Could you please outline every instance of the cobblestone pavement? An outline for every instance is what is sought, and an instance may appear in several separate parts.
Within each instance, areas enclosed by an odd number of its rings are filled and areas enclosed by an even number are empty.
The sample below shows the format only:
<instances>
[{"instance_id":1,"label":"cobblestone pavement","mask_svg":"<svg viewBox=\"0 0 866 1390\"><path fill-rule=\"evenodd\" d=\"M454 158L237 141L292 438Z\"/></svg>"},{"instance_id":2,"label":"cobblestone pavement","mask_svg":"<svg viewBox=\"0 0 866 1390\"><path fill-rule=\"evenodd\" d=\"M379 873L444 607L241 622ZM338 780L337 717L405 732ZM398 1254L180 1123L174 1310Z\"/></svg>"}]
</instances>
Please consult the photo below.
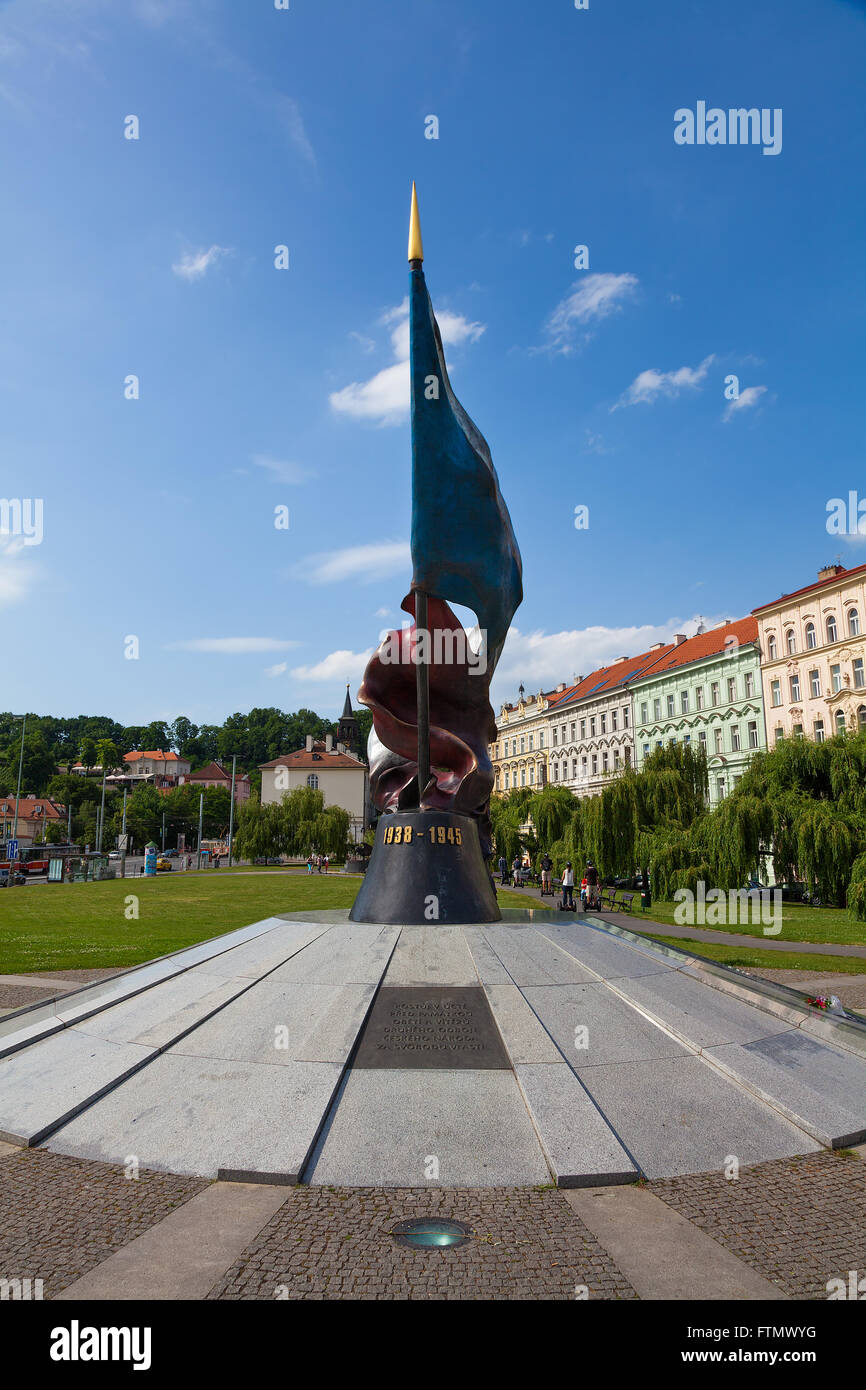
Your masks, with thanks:
<instances>
[{"instance_id":1,"label":"cobblestone pavement","mask_svg":"<svg viewBox=\"0 0 866 1390\"><path fill-rule=\"evenodd\" d=\"M719 1173L655 1180L647 1185L652 1192L794 1299L827 1299L827 1281L838 1277L847 1280L849 1270L866 1271L866 1163L862 1158L828 1152L772 1161L741 1170L739 1180L727 1180Z\"/></svg>"},{"instance_id":2,"label":"cobblestone pavement","mask_svg":"<svg viewBox=\"0 0 866 1390\"><path fill-rule=\"evenodd\" d=\"M208 1184L206 1180L141 1170L138 1180L127 1179L122 1168L99 1162L81 1160L36 1149L19 1149L0 1158L0 1278L43 1279L44 1298L51 1297L158 1222Z\"/></svg>"},{"instance_id":3,"label":"cobblestone pavement","mask_svg":"<svg viewBox=\"0 0 866 1390\"><path fill-rule=\"evenodd\" d=\"M635 1299L636 1293L557 1190L548 1189L367 1189L303 1187L292 1190L285 1204L207 1297L214 1299L426 1299L574 1299L576 1286L585 1284L590 1299ZM415 1216L437 1216L462 1220L473 1228L473 1238L461 1248L417 1251L397 1245L388 1235L396 1221Z\"/></svg>"}]
</instances>

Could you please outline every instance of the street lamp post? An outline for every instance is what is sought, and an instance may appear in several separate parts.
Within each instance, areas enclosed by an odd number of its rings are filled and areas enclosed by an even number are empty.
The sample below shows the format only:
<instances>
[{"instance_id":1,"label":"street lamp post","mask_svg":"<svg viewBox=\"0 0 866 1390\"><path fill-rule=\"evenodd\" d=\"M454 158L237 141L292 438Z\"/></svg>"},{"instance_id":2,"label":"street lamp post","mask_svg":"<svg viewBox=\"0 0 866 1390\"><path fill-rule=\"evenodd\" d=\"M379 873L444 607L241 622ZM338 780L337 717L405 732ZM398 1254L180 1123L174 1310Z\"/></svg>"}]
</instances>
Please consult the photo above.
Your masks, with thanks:
<instances>
[{"instance_id":1,"label":"street lamp post","mask_svg":"<svg viewBox=\"0 0 866 1390\"><path fill-rule=\"evenodd\" d=\"M232 867L233 857L233 829L235 794L236 766L236 755L233 755L232 770L230 811L228 867Z\"/></svg>"},{"instance_id":2,"label":"street lamp post","mask_svg":"<svg viewBox=\"0 0 866 1390\"><path fill-rule=\"evenodd\" d=\"M22 719L22 732L16 795L13 830L12 838L16 840L18 833L18 819L23 767L24 745L26 725L26 714L19 716L12 717Z\"/></svg>"}]
</instances>

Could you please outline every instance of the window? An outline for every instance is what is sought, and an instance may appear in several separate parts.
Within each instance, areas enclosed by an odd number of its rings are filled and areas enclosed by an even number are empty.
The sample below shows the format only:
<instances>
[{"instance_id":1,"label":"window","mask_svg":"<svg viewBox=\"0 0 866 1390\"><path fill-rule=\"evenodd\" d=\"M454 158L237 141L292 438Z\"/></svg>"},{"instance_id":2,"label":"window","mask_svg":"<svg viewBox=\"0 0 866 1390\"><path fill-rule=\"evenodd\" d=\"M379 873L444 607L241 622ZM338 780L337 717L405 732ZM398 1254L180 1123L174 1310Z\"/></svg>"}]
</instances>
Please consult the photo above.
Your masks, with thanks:
<instances>
[{"instance_id":1,"label":"window","mask_svg":"<svg viewBox=\"0 0 866 1390\"><path fill-rule=\"evenodd\" d=\"M811 621L806 624L805 632L807 649L812 649L816 648L817 644L815 625Z\"/></svg>"},{"instance_id":2,"label":"window","mask_svg":"<svg viewBox=\"0 0 866 1390\"><path fill-rule=\"evenodd\" d=\"M706 731L699 731L698 738L701 746L705 753L706 749L707 737Z\"/></svg>"},{"instance_id":3,"label":"window","mask_svg":"<svg viewBox=\"0 0 866 1390\"><path fill-rule=\"evenodd\" d=\"M306 781L307 786L312 789L318 789L319 781L317 774L312 773L307 776Z\"/></svg>"},{"instance_id":4,"label":"window","mask_svg":"<svg viewBox=\"0 0 866 1390\"><path fill-rule=\"evenodd\" d=\"M777 656L777 645L775 637L776 636L770 635L768 639L768 660L774 660Z\"/></svg>"},{"instance_id":5,"label":"window","mask_svg":"<svg viewBox=\"0 0 866 1390\"><path fill-rule=\"evenodd\" d=\"M841 669L841 664L835 664L830 667L831 684L832 692L837 694L841 689L842 684Z\"/></svg>"},{"instance_id":6,"label":"window","mask_svg":"<svg viewBox=\"0 0 866 1390\"><path fill-rule=\"evenodd\" d=\"M647 702L642 702L640 707L641 713L641 722L644 726L648 721L648 706Z\"/></svg>"},{"instance_id":7,"label":"window","mask_svg":"<svg viewBox=\"0 0 866 1390\"><path fill-rule=\"evenodd\" d=\"M777 744L783 741L784 735L783 729L781 726L777 726L774 731L774 735L775 743Z\"/></svg>"},{"instance_id":8,"label":"window","mask_svg":"<svg viewBox=\"0 0 866 1390\"><path fill-rule=\"evenodd\" d=\"M719 755L722 751L722 732L721 728L717 727L714 730L714 738L715 752Z\"/></svg>"},{"instance_id":9,"label":"window","mask_svg":"<svg viewBox=\"0 0 866 1390\"><path fill-rule=\"evenodd\" d=\"M779 679L774 679L771 684L771 690L772 706L779 706L782 704L781 691L781 683Z\"/></svg>"},{"instance_id":10,"label":"window","mask_svg":"<svg viewBox=\"0 0 866 1390\"><path fill-rule=\"evenodd\" d=\"M645 758L649 756L650 752L650 744L643 744L643 754Z\"/></svg>"},{"instance_id":11,"label":"window","mask_svg":"<svg viewBox=\"0 0 866 1390\"><path fill-rule=\"evenodd\" d=\"M558 730L554 726L553 731L553 739L552 737L553 746L556 747L558 742Z\"/></svg>"},{"instance_id":12,"label":"window","mask_svg":"<svg viewBox=\"0 0 866 1390\"><path fill-rule=\"evenodd\" d=\"M593 737L596 735L596 718L591 716L590 721L590 736Z\"/></svg>"},{"instance_id":13,"label":"window","mask_svg":"<svg viewBox=\"0 0 866 1390\"><path fill-rule=\"evenodd\" d=\"M866 730L866 705L860 705L857 712L858 724L860 731Z\"/></svg>"},{"instance_id":14,"label":"window","mask_svg":"<svg viewBox=\"0 0 866 1390\"><path fill-rule=\"evenodd\" d=\"M748 738L749 748L754 749L758 748L759 744L758 739L758 728L756 720L748 722Z\"/></svg>"},{"instance_id":15,"label":"window","mask_svg":"<svg viewBox=\"0 0 866 1390\"><path fill-rule=\"evenodd\" d=\"M838 710L835 717L837 734L842 734L846 732L845 717L843 710Z\"/></svg>"},{"instance_id":16,"label":"window","mask_svg":"<svg viewBox=\"0 0 866 1390\"><path fill-rule=\"evenodd\" d=\"M586 736L586 720L581 718L580 723L580 736L581 740L584 740Z\"/></svg>"},{"instance_id":17,"label":"window","mask_svg":"<svg viewBox=\"0 0 866 1390\"><path fill-rule=\"evenodd\" d=\"M572 742L576 739L576 729L577 727L576 722L572 721L570 728L570 734Z\"/></svg>"},{"instance_id":18,"label":"window","mask_svg":"<svg viewBox=\"0 0 866 1390\"><path fill-rule=\"evenodd\" d=\"M720 689L719 682L711 682L711 702L713 706L717 706L720 701Z\"/></svg>"},{"instance_id":19,"label":"window","mask_svg":"<svg viewBox=\"0 0 866 1390\"><path fill-rule=\"evenodd\" d=\"M855 637L860 635L859 615L857 608L851 608L848 613L848 630L849 636Z\"/></svg>"},{"instance_id":20,"label":"window","mask_svg":"<svg viewBox=\"0 0 866 1390\"><path fill-rule=\"evenodd\" d=\"M624 706L622 710L623 718L623 728L628 730L629 726L629 706Z\"/></svg>"},{"instance_id":21,"label":"window","mask_svg":"<svg viewBox=\"0 0 866 1390\"><path fill-rule=\"evenodd\" d=\"M581 762L581 767L582 777L585 779L587 775L588 761L587 757L583 755Z\"/></svg>"},{"instance_id":22,"label":"window","mask_svg":"<svg viewBox=\"0 0 866 1390\"><path fill-rule=\"evenodd\" d=\"M555 761L553 764L553 781L559 781L559 767L558 762Z\"/></svg>"},{"instance_id":23,"label":"window","mask_svg":"<svg viewBox=\"0 0 866 1390\"><path fill-rule=\"evenodd\" d=\"M520 774L521 782L521 786L526 786L526 770L522 768Z\"/></svg>"},{"instance_id":24,"label":"window","mask_svg":"<svg viewBox=\"0 0 866 1390\"><path fill-rule=\"evenodd\" d=\"M821 693L820 672L816 669L809 671L810 693L812 698L820 698Z\"/></svg>"},{"instance_id":25,"label":"window","mask_svg":"<svg viewBox=\"0 0 866 1390\"><path fill-rule=\"evenodd\" d=\"M529 784L532 785L534 784L534 765L531 765L529 771Z\"/></svg>"},{"instance_id":26,"label":"window","mask_svg":"<svg viewBox=\"0 0 866 1390\"><path fill-rule=\"evenodd\" d=\"M545 736L542 730L539 734L539 749L544 749L545 745Z\"/></svg>"},{"instance_id":27,"label":"window","mask_svg":"<svg viewBox=\"0 0 866 1390\"><path fill-rule=\"evenodd\" d=\"M504 775L504 789L507 790L509 789L509 773L507 770Z\"/></svg>"},{"instance_id":28,"label":"window","mask_svg":"<svg viewBox=\"0 0 866 1390\"><path fill-rule=\"evenodd\" d=\"M593 775L597 774L598 770L598 758L597 754L592 754L592 771Z\"/></svg>"},{"instance_id":29,"label":"window","mask_svg":"<svg viewBox=\"0 0 866 1390\"><path fill-rule=\"evenodd\" d=\"M653 701L653 717L656 722L661 719L661 702L660 698L655 698Z\"/></svg>"},{"instance_id":30,"label":"window","mask_svg":"<svg viewBox=\"0 0 866 1390\"><path fill-rule=\"evenodd\" d=\"M618 717L617 712L615 709L611 711L611 728L613 732L616 732L618 728Z\"/></svg>"},{"instance_id":31,"label":"window","mask_svg":"<svg viewBox=\"0 0 866 1390\"><path fill-rule=\"evenodd\" d=\"M795 634L793 629L788 629L786 633L786 645L788 654L791 655L796 653L796 643Z\"/></svg>"},{"instance_id":32,"label":"window","mask_svg":"<svg viewBox=\"0 0 866 1390\"><path fill-rule=\"evenodd\" d=\"M625 764L630 766L631 760L631 749L627 746L624 751L625 751Z\"/></svg>"},{"instance_id":33,"label":"window","mask_svg":"<svg viewBox=\"0 0 866 1390\"><path fill-rule=\"evenodd\" d=\"M578 762L577 758L572 758L572 778L576 780L578 773Z\"/></svg>"},{"instance_id":34,"label":"window","mask_svg":"<svg viewBox=\"0 0 866 1390\"><path fill-rule=\"evenodd\" d=\"M718 796L720 800L725 798L725 778L719 778L717 784L718 792Z\"/></svg>"},{"instance_id":35,"label":"window","mask_svg":"<svg viewBox=\"0 0 866 1390\"><path fill-rule=\"evenodd\" d=\"M668 717L673 717L675 713L675 703L674 696L670 693L667 697L667 713Z\"/></svg>"},{"instance_id":36,"label":"window","mask_svg":"<svg viewBox=\"0 0 866 1390\"><path fill-rule=\"evenodd\" d=\"M683 741L685 745L690 745L691 741L691 736L687 734L684 737Z\"/></svg>"},{"instance_id":37,"label":"window","mask_svg":"<svg viewBox=\"0 0 866 1390\"><path fill-rule=\"evenodd\" d=\"M560 733L561 733L561 743L564 745L566 742L566 725L562 725Z\"/></svg>"},{"instance_id":38,"label":"window","mask_svg":"<svg viewBox=\"0 0 866 1390\"><path fill-rule=\"evenodd\" d=\"M520 741L520 752L522 755L525 751L525 738L521 736Z\"/></svg>"},{"instance_id":39,"label":"window","mask_svg":"<svg viewBox=\"0 0 866 1390\"><path fill-rule=\"evenodd\" d=\"M534 736L529 734L528 741L528 749L530 752L534 751Z\"/></svg>"},{"instance_id":40,"label":"window","mask_svg":"<svg viewBox=\"0 0 866 1390\"><path fill-rule=\"evenodd\" d=\"M835 617L831 615L826 619L826 631L828 643L832 643L837 641L837 625Z\"/></svg>"},{"instance_id":41,"label":"window","mask_svg":"<svg viewBox=\"0 0 866 1390\"><path fill-rule=\"evenodd\" d=\"M703 686L696 687L695 693L696 709L701 711L704 707L704 697Z\"/></svg>"},{"instance_id":42,"label":"window","mask_svg":"<svg viewBox=\"0 0 866 1390\"><path fill-rule=\"evenodd\" d=\"M608 764L609 760L607 751L602 756L602 763L603 771L606 772L608 771Z\"/></svg>"},{"instance_id":43,"label":"window","mask_svg":"<svg viewBox=\"0 0 866 1390\"><path fill-rule=\"evenodd\" d=\"M813 726L814 738L817 743L823 743L825 739L824 721L821 719L815 721Z\"/></svg>"},{"instance_id":44,"label":"window","mask_svg":"<svg viewBox=\"0 0 866 1390\"><path fill-rule=\"evenodd\" d=\"M740 730L738 725L733 725L730 732L731 742L731 751L735 752L740 751Z\"/></svg>"},{"instance_id":45,"label":"window","mask_svg":"<svg viewBox=\"0 0 866 1390\"><path fill-rule=\"evenodd\" d=\"M681 712L686 715L689 711L689 694L687 690L683 690L680 696Z\"/></svg>"},{"instance_id":46,"label":"window","mask_svg":"<svg viewBox=\"0 0 866 1390\"><path fill-rule=\"evenodd\" d=\"M512 756L516 756L517 752L517 740L513 738L512 743Z\"/></svg>"},{"instance_id":47,"label":"window","mask_svg":"<svg viewBox=\"0 0 866 1390\"><path fill-rule=\"evenodd\" d=\"M744 676L744 685L746 698L751 698L754 694L754 676L752 672L746 672Z\"/></svg>"},{"instance_id":48,"label":"window","mask_svg":"<svg viewBox=\"0 0 866 1390\"><path fill-rule=\"evenodd\" d=\"M854 687L862 689L866 683L866 678L864 678L864 658L858 658L853 661Z\"/></svg>"},{"instance_id":49,"label":"window","mask_svg":"<svg viewBox=\"0 0 866 1390\"><path fill-rule=\"evenodd\" d=\"M795 674L789 678L790 696L791 703L799 702L801 695L800 690L799 675Z\"/></svg>"},{"instance_id":50,"label":"window","mask_svg":"<svg viewBox=\"0 0 866 1390\"><path fill-rule=\"evenodd\" d=\"M606 722L607 718L606 713L602 713L600 717L600 730L603 735L607 732Z\"/></svg>"}]
</instances>

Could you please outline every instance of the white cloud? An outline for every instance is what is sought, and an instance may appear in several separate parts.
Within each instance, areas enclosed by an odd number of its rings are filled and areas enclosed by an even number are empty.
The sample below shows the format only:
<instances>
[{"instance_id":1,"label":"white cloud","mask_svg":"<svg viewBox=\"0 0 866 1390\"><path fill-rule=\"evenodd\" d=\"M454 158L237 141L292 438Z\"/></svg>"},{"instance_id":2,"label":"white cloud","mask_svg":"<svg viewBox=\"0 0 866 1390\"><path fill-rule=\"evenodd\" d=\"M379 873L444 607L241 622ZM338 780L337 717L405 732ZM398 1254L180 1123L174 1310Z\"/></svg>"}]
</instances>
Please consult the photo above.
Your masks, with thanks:
<instances>
[{"instance_id":1,"label":"white cloud","mask_svg":"<svg viewBox=\"0 0 866 1390\"><path fill-rule=\"evenodd\" d=\"M611 412L625 406L631 406L641 403L651 403L660 397L676 398L683 389L697 389L706 378L709 368L715 359L715 355L711 354L702 361L699 366L693 369L685 366L670 372L661 372L656 369L648 369L640 373L616 403L610 408Z\"/></svg>"},{"instance_id":2,"label":"white cloud","mask_svg":"<svg viewBox=\"0 0 866 1390\"><path fill-rule=\"evenodd\" d=\"M581 452L594 454L605 455L613 452L612 448L606 445L603 437L599 434L593 434L590 429L585 429L585 445Z\"/></svg>"},{"instance_id":3,"label":"white cloud","mask_svg":"<svg viewBox=\"0 0 866 1390\"><path fill-rule=\"evenodd\" d=\"M36 576L36 568L31 558L33 548L25 545L22 537L0 534L0 605L17 603L26 597L34 584Z\"/></svg>"},{"instance_id":4,"label":"white cloud","mask_svg":"<svg viewBox=\"0 0 866 1390\"><path fill-rule=\"evenodd\" d=\"M730 420L735 413L755 406L760 398L767 390L765 384L746 388L740 392L738 397L729 401L723 416L724 420Z\"/></svg>"},{"instance_id":5,"label":"white cloud","mask_svg":"<svg viewBox=\"0 0 866 1390\"><path fill-rule=\"evenodd\" d=\"M656 642L670 642L676 633L694 634L701 619L696 615L688 619L672 618L662 623L617 627L596 626L550 633L541 630L527 633L511 627L493 682L495 709L501 701L513 700L521 680L529 693L537 693L538 689L550 690L563 680L570 684L574 675L586 676L603 665L611 665L621 656L634 656L646 651ZM722 618L704 618L705 627L711 627Z\"/></svg>"},{"instance_id":6,"label":"white cloud","mask_svg":"<svg viewBox=\"0 0 866 1390\"><path fill-rule=\"evenodd\" d=\"M216 638L191 639L168 644L165 650L182 650L194 652L229 654L247 654L286 650L300 646L299 642L265 637L226 637Z\"/></svg>"},{"instance_id":7,"label":"white cloud","mask_svg":"<svg viewBox=\"0 0 866 1390\"><path fill-rule=\"evenodd\" d=\"M285 673L287 669L287 662L281 662L266 668L264 668L264 674L270 678L275 678Z\"/></svg>"},{"instance_id":8,"label":"white cloud","mask_svg":"<svg viewBox=\"0 0 866 1390\"><path fill-rule=\"evenodd\" d=\"M549 348L564 353L572 352L576 328L604 319L621 309L621 302L634 294L639 282L634 274L595 273L588 275L575 284L569 294L556 306L545 325Z\"/></svg>"},{"instance_id":9,"label":"white cloud","mask_svg":"<svg viewBox=\"0 0 866 1390\"><path fill-rule=\"evenodd\" d=\"M384 618L391 616L391 610L386 607L379 607L374 614L375 617Z\"/></svg>"},{"instance_id":10,"label":"white cloud","mask_svg":"<svg viewBox=\"0 0 866 1390\"><path fill-rule=\"evenodd\" d=\"M268 455L254 455L251 460L255 466L269 473L277 480L286 484L295 485L302 483L314 475L311 471L292 461L276 459Z\"/></svg>"},{"instance_id":11,"label":"white cloud","mask_svg":"<svg viewBox=\"0 0 866 1390\"><path fill-rule=\"evenodd\" d=\"M208 249L185 253L178 262L172 265L173 272L180 277L190 281L202 278L211 266L217 263L221 257L232 254L231 249L214 244Z\"/></svg>"},{"instance_id":12,"label":"white cloud","mask_svg":"<svg viewBox=\"0 0 866 1390\"><path fill-rule=\"evenodd\" d=\"M348 336L356 341L359 345L364 353L368 354L374 352L376 345L375 340L371 338L354 331L351 331Z\"/></svg>"},{"instance_id":13,"label":"white cloud","mask_svg":"<svg viewBox=\"0 0 866 1390\"><path fill-rule=\"evenodd\" d=\"M314 554L296 566L293 572L295 576L313 585L326 585L352 579L365 584L404 571L407 575L411 567L411 555L409 543L405 541L387 541Z\"/></svg>"},{"instance_id":14,"label":"white cloud","mask_svg":"<svg viewBox=\"0 0 866 1390\"><path fill-rule=\"evenodd\" d=\"M390 328L391 345L395 360L394 364L383 369L366 381L353 383L329 395L329 402L334 411L354 418L374 421L381 426L398 425L408 413L410 400L409 352L409 302L407 296L400 305L388 309L381 315L379 323ZM449 311L444 311L436 316L445 348L476 342L485 331L486 326ZM354 334L362 343L371 341Z\"/></svg>"},{"instance_id":15,"label":"white cloud","mask_svg":"<svg viewBox=\"0 0 866 1390\"><path fill-rule=\"evenodd\" d=\"M291 672L293 678L303 681L324 683L334 681L344 682L348 679L351 683L361 679L365 668L375 649L371 647L365 651L356 653L349 650L339 650L331 653L315 665L294 668Z\"/></svg>"}]
</instances>

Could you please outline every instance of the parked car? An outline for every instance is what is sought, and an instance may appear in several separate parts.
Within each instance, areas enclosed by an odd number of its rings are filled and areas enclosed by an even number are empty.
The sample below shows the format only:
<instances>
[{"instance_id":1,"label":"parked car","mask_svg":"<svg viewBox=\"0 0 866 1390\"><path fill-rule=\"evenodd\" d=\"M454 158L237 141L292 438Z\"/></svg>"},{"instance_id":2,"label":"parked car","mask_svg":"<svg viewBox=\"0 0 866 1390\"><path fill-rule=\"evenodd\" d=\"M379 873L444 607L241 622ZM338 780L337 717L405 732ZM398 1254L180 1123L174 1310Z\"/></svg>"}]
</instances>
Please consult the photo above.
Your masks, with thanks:
<instances>
[{"instance_id":1,"label":"parked car","mask_svg":"<svg viewBox=\"0 0 866 1390\"><path fill-rule=\"evenodd\" d=\"M110 851L108 856L109 860L119 860L123 857L119 850Z\"/></svg>"},{"instance_id":2,"label":"parked car","mask_svg":"<svg viewBox=\"0 0 866 1390\"><path fill-rule=\"evenodd\" d=\"M22 885L27 882L27 875L19 870L12 871L11 877L9 869L0 869L0 888L9 886L10 882L13 886Z\"/></svg>"}]
</instances>

